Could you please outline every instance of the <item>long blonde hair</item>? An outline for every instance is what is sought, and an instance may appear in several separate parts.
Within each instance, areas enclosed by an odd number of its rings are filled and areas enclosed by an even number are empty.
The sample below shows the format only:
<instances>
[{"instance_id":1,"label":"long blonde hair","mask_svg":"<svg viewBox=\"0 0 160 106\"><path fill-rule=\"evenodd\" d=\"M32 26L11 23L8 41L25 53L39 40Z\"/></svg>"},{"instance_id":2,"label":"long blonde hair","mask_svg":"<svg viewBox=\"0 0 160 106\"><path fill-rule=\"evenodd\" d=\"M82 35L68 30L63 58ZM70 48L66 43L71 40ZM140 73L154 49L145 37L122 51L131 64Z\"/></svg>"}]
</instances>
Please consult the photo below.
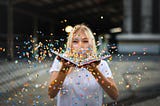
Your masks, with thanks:
<instances>
[{"instance_id":1,"label":"long blonde hair","mask_svg":"<svg viewBox=\"0 0 160 106\"><path fill-rule=\"evenodd\" d=\"M77 24L79 25L75 25L69 34L68 38L67 43L66 53L68 54L69 53L70 55L71 51L71 48L73 37L76 32L80 30L83 30L86 34L87 38L88 37L90 44L91 42L90 46L91 44L92 54L96 54L95 55L97 54L97 50L96 46L95 39L92 32L90 28L83 24Z\"/></svg>"}]
</instances>

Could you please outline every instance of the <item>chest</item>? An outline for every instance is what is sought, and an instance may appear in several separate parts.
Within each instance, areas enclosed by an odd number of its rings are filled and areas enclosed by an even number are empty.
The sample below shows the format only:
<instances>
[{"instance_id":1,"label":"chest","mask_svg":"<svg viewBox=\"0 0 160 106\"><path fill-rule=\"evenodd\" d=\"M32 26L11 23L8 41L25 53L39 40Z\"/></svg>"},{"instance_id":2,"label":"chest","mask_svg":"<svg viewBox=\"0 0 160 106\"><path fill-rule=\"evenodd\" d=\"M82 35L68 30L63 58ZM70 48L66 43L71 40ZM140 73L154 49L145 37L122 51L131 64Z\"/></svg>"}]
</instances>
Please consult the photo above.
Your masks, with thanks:
<instances>
[{"instance_id":1,"label":"chest","mask_svg":"<svg viewBox=\"0 0 160 106\"><path fill-rule=\"evenodd\" d=\"M87 69L83 68L76 68L74 69L69 73L65 79L64 84L63 82L63 86L68 88L68 87L72 89L78 88L79 89L87 89L93 91L98 89L99 88L99 84L98 83L95 79L94 77Z\"/></svg>"}]
</instances>

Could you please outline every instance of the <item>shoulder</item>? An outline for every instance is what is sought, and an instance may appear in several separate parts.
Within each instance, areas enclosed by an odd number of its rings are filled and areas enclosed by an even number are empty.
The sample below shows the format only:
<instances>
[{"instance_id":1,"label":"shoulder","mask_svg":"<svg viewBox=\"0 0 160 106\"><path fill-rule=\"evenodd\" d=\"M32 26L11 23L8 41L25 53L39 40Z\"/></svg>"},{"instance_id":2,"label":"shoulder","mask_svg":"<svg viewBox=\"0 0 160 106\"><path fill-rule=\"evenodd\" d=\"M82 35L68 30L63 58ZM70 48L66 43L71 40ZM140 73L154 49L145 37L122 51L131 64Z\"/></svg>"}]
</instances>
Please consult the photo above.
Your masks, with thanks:
<instances>
[{"instance_id":1,"label":"shoulder","mask_svg":"<svg viewBox=\"0 0 160 106\"><path fill-rule=\"evenodd\" d=\"M56 63L61 62L57 59L57 55L54 59L53 63Z\"/></svg>"},{"instance_id":2,"label":"shoulder","mask_svg":"<svg viewBox=\"0 0 160 106\"><path fill-rule=\"evenodd\" d=\"M61 63L57 58L56 56L55 58L49 71L49 72L58 71L60 70L62 64Z\"/></svg>"},{"instance_id":3,"label":"shoulder","mask_svg":"<svg viewBox=\"0 0 160 106\"><path fill-rule=\"evenodd\" d=\"M101 71L107 70L110 71L110 68L107 62L108 61L102 60L101 60L100 64L96 67Z\"/></svg>"},{"instance_id":4,"label":"shoulder","mask_svg":"<svg viewBox=\"0 0 160 106\"><path fill-rule=\"evenodd\" d=\"M108 61L102 60L101 60L100 64L98 66L99 71L102 72L102 73L106 78L111 77L109 78L113 78L111 70L107 62Z\"/></svg>"},{"instance_id":5,"label":"shoulder","mask_svg":"<svg viewBox=\"0 0 160 106\"><path fill-rule=\"evenodd\" d=\"M101 60L99 66L98 64L99 67L108 66L108 65L107 61L103 60Z\"/></svg>"}]
</instances>

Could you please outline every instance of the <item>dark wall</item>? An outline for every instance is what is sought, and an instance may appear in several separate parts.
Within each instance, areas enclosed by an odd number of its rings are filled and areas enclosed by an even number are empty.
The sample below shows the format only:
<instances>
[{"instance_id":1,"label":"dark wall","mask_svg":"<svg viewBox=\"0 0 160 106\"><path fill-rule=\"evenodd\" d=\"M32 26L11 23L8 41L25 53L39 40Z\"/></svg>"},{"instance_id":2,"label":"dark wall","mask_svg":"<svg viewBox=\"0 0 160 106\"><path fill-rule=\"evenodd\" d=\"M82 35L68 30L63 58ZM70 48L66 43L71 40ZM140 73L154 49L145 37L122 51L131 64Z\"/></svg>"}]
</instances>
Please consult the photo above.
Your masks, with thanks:
<instances>
[{"instance_id":1,"label":"dark wall","mask_svg":"<svg viewBox=\"0 0 160 106\"><path fill-rule=\"evenodd\" d=\"M141 23L140 25L141 21L141 0L132 0L132 26L133 30L132 28L134 34L135 33L140 33L141 31Z\"/></svg>"},{"instance_id":2,"label":"dark wall","mask_svg":"<svg viewBox=\"0 0 160 106\"><path fill-rule=\"evenodd\" d=\"M152 13L153 13L152 18L152 25L153 25L152 29L153 33L160 33L160 7L159 9L160 0L153 0L152 8L153 6Z\"/></svg>"},{"instance_id":3,"label":"dark wall","mask_svg":"<svg viewBox=\"0 0 160 106\"><path fill-rule=\"evenodd\" d=\"M16 34L19 33L17 34L22 33L26 33L31 34L33 31L33 18L30 16L16 12L15 10L13 16L14 14L13 18L14 16L14 23L13 21L14 28L13 26L14 30L15 35Z\"/></svg>"},{"instance_id":4,"label":"dark wall","mask_svg":"<svg viewBox=\"0 0 160 106\"><path fill-rule=\"evenodd\" d=\"M34 29L34 20L33 16L27 15L24 13L17 12L16 10L13 10L13 28L14 34L32 34ZM7 6L3 5L0 5L0 33L2 33L6 34L7 32ZM38 18L38 30L40 30L44 32L44 33L49 32L50 32L50 28L49 28L51 23L48 21L44 20L40 18Z\"/></svg>"},{"instance_id":5,"label":"dark wall","mask_svg":"<svg viewBox=\"0 0 160 106\"><path fill-rule=\"evenodd\" d=\"M0 5L0 33L7 33L7 11L6 6L2 5Z\"/></svg>"}]
</instances>

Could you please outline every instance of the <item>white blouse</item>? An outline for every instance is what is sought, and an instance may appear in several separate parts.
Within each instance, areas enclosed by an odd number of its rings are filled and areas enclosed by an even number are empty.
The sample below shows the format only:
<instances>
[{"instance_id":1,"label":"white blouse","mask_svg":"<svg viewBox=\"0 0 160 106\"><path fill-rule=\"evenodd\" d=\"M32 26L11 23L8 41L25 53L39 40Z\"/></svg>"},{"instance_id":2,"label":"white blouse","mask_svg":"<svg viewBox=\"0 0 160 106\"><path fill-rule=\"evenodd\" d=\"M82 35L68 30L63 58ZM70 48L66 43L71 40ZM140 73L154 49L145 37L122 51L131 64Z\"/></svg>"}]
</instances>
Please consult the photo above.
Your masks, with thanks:
<instances>
[{"instance_id":1,"label":"white blouse","mask_svg":"<svg viewBox=\"0 0 160 106\"><path fill-rule=\"evenodd\" d=\"M103 92L102 92L103 90L101 86L99 84L95 79L93 75L86 69L85 68L81 68L75 67L72 72L67 75L64 81L62 89L58 92L57 99L57 106L102 106ZM107 62L103 60L101 60L101 61L97 68L98 68L101 73L107 78L108 77L113 78L112 75L112 74ZM60 61L55 58L51 68L50 67L50 72L51 74L54 70L55 71L59 72L62 65Z\"/></svg>"}]
</instances>

